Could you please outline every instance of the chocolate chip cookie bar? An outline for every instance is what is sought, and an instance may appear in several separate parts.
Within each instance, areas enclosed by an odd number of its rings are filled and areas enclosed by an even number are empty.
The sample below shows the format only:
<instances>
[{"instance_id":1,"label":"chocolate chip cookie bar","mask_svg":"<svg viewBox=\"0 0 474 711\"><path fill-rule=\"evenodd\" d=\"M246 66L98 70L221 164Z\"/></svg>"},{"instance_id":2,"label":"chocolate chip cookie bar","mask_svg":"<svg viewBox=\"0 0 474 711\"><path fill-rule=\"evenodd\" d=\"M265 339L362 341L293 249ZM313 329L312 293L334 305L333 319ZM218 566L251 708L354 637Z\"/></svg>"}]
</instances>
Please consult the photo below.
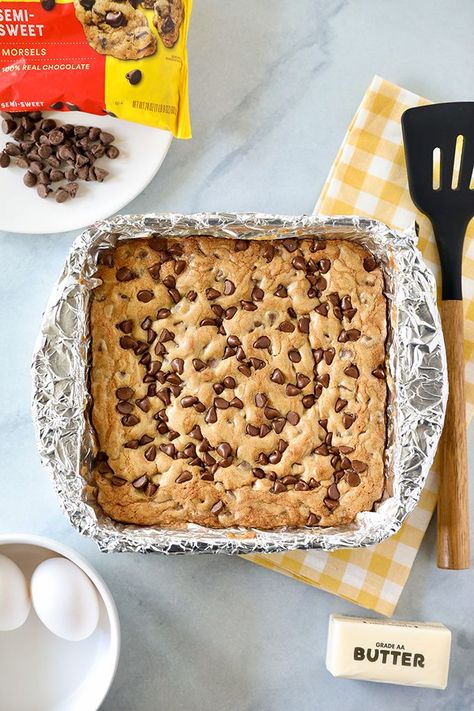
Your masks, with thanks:
<instances>
[{"instance_id":1,"label":"chocolate chip cookie bar","mask_svg":"<svg viewBox=\"0 0 474 711\"><path fill-rule=\"evenodd\" d=\"M156 0L153 5L154 13L154 17L153 21L165 47L172 48L176 43L179 37L180 27L182 23L184 15L182 0Z\"/></svg>"},{"instance_id":2,"label":"chocolate chip cookie bar","mask_svg":"<svg viewBox=\"0 0 474 711\"><path fill-rule=\"evenodd\" d=\"M115 249L100 253L97 275L101 283L94 291L91 309L91 373L92 417L99 448L94 467L99 502L106 513L115 520L137 524L179 527L192 523L212 527L262 528L327 526L351 522L359 512L370 510L383 493L387 389L385 373L386 308L383 274L372 255L357 244L341 239L322 241L311 238L249 241L200 237L179 239L152 238L120 241Z\"/></svg>"},{"instance_id":3,"label":"chocolate chip cookie bar","mask_svg":"<svg viewBox=\"0 0 474 711\"><path fill-rule=\"evenodd\" d=\"M149 25L144 13L138 9L130 2L122 2L118 0L74 0L74 4L76 16L83 26L86 38L90 46L98 53L112 56L119 59L136 60L154 54L157 48L157 40Z\"/></svg>"}]
</instances>

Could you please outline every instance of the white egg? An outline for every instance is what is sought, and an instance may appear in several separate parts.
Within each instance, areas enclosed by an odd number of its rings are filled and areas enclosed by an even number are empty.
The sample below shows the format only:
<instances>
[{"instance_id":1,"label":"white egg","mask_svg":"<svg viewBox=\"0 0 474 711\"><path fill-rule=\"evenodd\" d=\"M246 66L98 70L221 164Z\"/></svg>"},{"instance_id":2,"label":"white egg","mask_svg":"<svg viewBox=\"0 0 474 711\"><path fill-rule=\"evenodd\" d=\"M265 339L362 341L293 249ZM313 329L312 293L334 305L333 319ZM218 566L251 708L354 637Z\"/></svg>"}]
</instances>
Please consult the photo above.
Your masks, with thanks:
<instances>
[{"instance_id":1,"label":"white egg","mask_svg":"<svg viewBox=\"0 0 474 711\"><path fill-rule=\"evenodd\" d=\"M34 572L31 581L31 595L34 608L39 618L48 629L57 636L70 641L80 641L90 636L96 628L99 620L99 604L97 592L91 581L81 569L69 560L57 557L49 559L41 563Z\"/></svg>"},{"instance_id":2,"label":"white egg","mask_svg":"<svg viewBox=\"0 0 474 711\"><path fill-rule=\"evenodd\" d=\"M10 631L18 628L24 624L30 612L31 604L27 585L25 577L17 564L3 554L0 554L0 631Z\"/></svg>"}]
</instances>

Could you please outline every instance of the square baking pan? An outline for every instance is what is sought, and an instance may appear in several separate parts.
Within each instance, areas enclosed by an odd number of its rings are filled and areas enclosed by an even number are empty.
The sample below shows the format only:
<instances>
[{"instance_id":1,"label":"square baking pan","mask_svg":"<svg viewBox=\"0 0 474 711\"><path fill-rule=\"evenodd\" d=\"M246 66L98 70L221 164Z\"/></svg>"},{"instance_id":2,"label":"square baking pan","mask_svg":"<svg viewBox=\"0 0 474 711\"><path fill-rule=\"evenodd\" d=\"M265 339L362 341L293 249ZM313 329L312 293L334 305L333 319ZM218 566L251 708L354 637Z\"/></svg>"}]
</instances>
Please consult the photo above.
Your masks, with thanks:
<instances>
[{"instance_id":1,"label":"square baking pan","mask_svg":"<svg viewBox=\"0 0 474 711\"><path fill-rule=\"evenodd\" d=\"M102 551L154 551L166 553L230 553L273 552L298 549L332 549L373 545L395 533L417 502L433 459L442 428L447 396L447 383L444 345L437 307L434 277L424 264L417 248L414 230L398 234L379 222L355 217L286 216L255 214L204 214L190 215L165 214L153 215L118 216L95 224L76 239L46 308L33 360L33 413L40 455L51 476L61 504L73 526L82 533L93 538ZM345 239L359 243L374 254L383 271L387 303L388 333L386 348L386 366L389 394L385 459L386 486L383 498L372 510L359 513L352 524L323 528L282 528L269 530L233 528L209 528L192 524L177 529L117 523L105 514L97 503L97 493L92 474L95 439L89 416L91 400L89 392L90 344L89 310L91 293L98 283L95 274L98 254L112 248L120 240L142 238L152 235L182 239L194 235L234 239L271 239L298 238Z\"/></svg>"}]
</instances>

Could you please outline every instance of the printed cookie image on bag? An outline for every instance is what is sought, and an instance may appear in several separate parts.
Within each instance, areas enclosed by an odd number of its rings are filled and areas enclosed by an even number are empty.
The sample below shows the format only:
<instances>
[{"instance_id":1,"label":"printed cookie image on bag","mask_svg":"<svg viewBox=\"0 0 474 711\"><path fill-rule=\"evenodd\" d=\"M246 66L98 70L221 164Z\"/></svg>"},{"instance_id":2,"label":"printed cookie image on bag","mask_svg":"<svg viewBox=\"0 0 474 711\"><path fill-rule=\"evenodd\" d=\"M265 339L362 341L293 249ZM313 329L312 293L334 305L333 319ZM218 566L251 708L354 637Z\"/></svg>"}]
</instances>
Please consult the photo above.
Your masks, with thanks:
<instances>
[{"instance_id":1,"label":"printed cookie image on bag","mask_svg":"<svg viewBox=\"0 0 474 711\"><path fill-rule=\"evenodd\" d=\"M89 44L96 52L113 56L119 59L130 60L138 59L156 53L157 40L150 28L146 17L142 12L129 2L118 2L114 0L74 0L76 16L83 26L85 35Z\"/></svg>"},{"instance_id":2,"label":"printed cookie image on bag","mask_svg":"<svg viewBox=\"0 0 474 711\"><path fill-rule=\"evenodd\" d=\"M121 119L148 125L170 131L177 138L191 138L188 96L187 36L193 0L0 0L0 110L10 114L27 111L80 111L100 115L108 114Z\"/></svg>"}]
</instances>

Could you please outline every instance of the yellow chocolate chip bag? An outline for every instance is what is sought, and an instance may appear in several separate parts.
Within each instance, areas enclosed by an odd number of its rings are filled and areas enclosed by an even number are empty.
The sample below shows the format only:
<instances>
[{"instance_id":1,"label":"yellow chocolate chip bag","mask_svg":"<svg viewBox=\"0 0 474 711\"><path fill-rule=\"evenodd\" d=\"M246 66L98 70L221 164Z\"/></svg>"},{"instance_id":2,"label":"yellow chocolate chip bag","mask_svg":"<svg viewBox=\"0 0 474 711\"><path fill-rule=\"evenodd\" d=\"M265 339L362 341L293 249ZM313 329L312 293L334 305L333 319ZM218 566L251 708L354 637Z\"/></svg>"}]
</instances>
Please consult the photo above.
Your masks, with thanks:
<instances>
[{"instance_id":1,"label":"yellow chocolate chip bag","mask_svg":"<svg viewBox=\"0 0 474 711\"><path fill-rule=\"evenodd\" d=\"M0 0L0 109L7 112L61 110L80 110L95 114L109 113L119 118L169 130L178 138L191 138L188 95L187 35L193 0L21 0Z\"/></svg>"}]
</instances>

